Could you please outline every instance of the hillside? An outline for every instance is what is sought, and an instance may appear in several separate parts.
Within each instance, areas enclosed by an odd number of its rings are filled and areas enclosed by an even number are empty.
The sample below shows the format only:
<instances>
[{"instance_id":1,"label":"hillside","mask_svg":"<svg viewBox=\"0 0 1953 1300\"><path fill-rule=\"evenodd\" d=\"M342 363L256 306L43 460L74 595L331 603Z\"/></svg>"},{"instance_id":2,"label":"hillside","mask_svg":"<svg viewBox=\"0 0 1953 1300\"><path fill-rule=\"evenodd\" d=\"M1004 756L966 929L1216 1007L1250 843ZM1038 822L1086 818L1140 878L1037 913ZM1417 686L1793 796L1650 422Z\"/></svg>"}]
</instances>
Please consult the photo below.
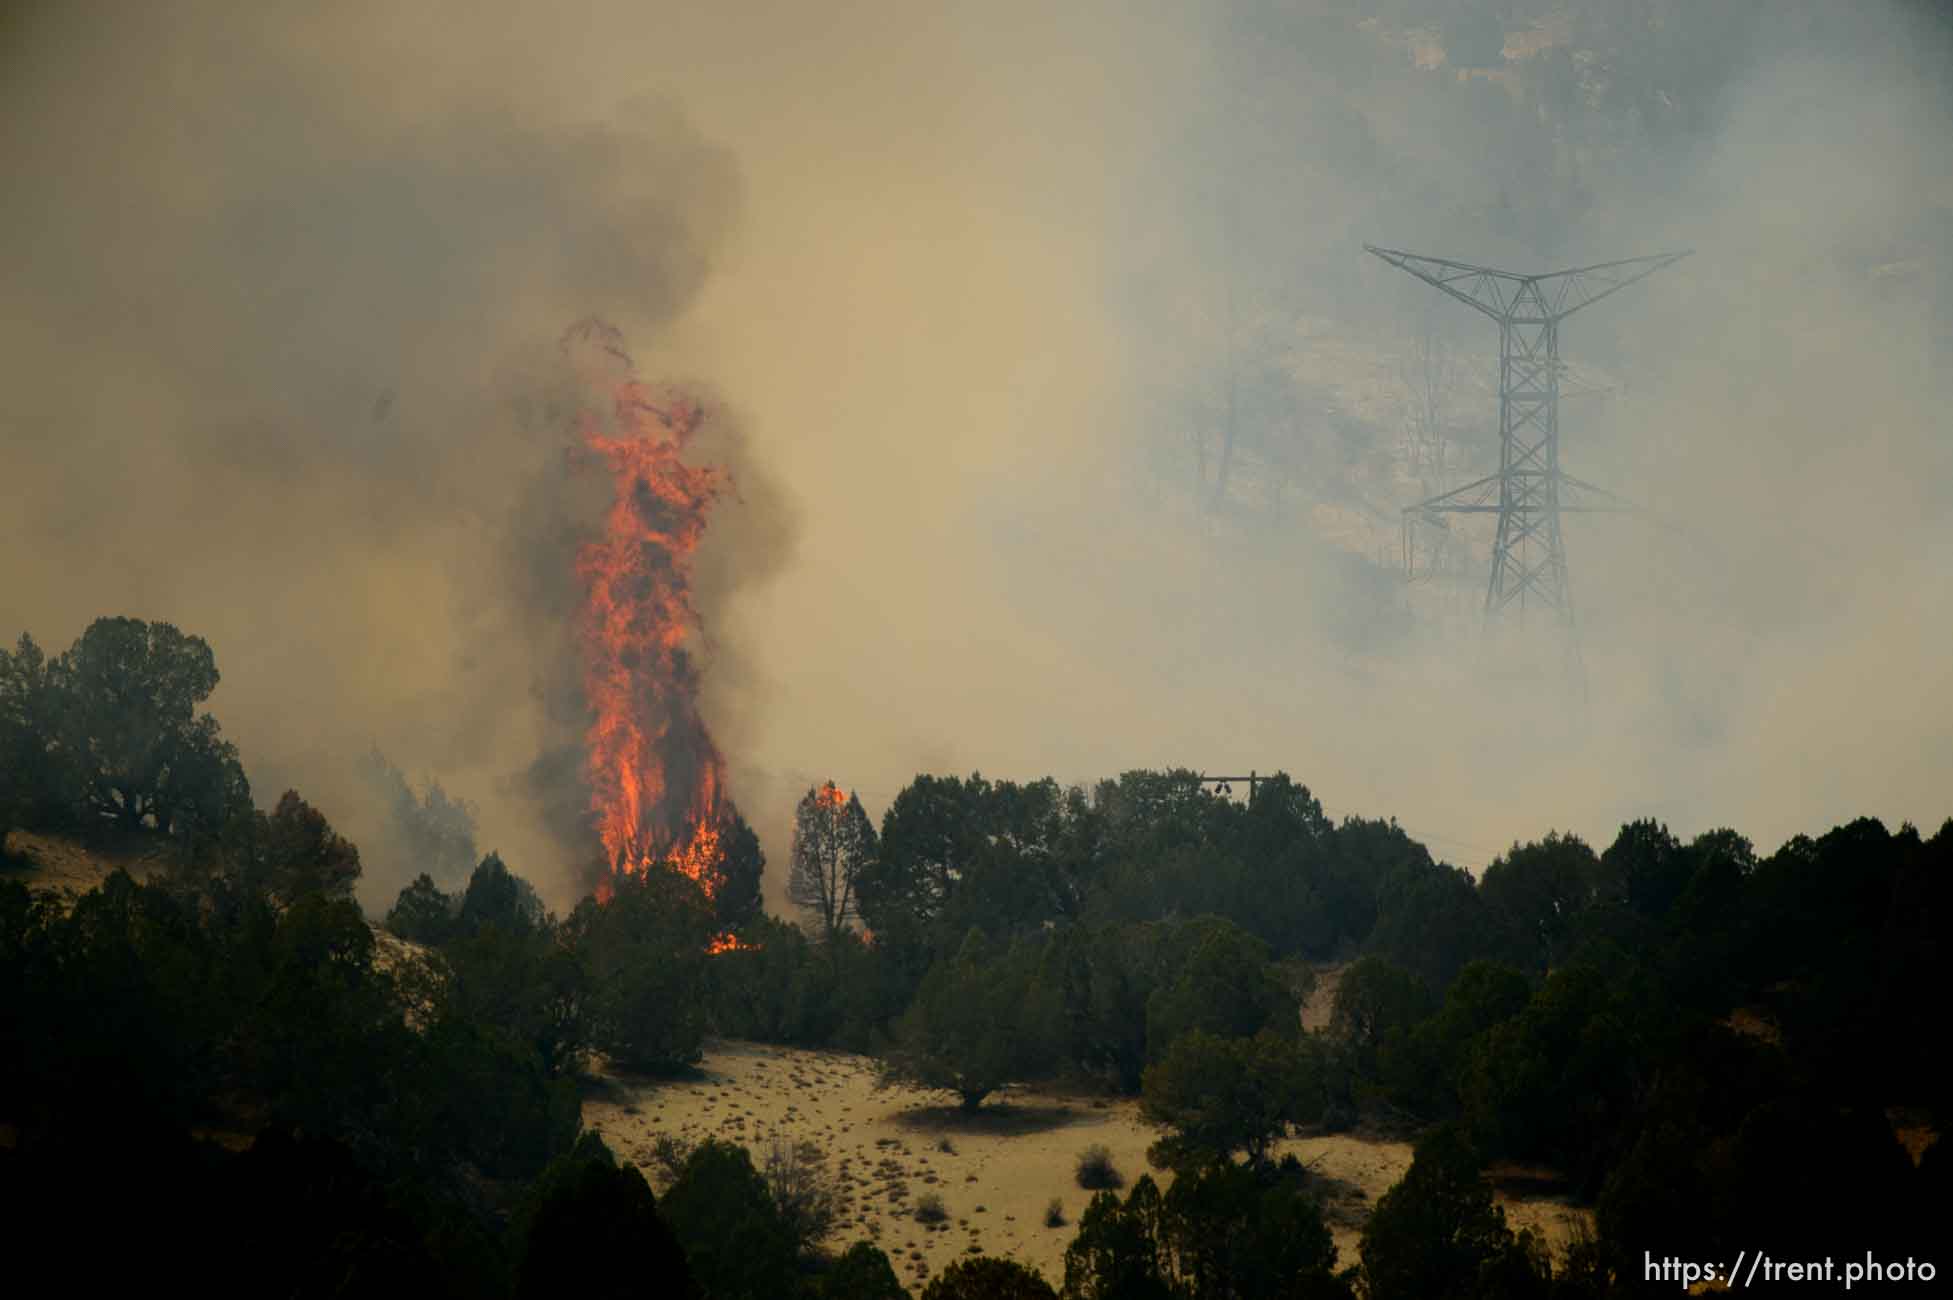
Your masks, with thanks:
<instances>
[{"instance_id":1,"label":"hillside","mask_svg":"<svg viewBox=\"0 0 1953 1300\"><path fill-rule=\"evenodd\" d=\"M1 874L19 880L34 892L55 894L70 900L99 886L117 870L123 870L140 883L167 866L173 850L161 837L149 833L125 834L110 833L84 841L73 837L16 830L8 834L0 848Z\"/></svg>"},{"instance_id":2,"label":"hillside","mask_svg":"<svg viewBox=\"0 0 1953 1300\"><path fill-rule=\"evenodd\" d=\"M87 838L16 830L8 834L0 850L0 879L17 879L32 892L57 896L66 904L98 887L119 869L141 884L170 866L175 850L152 832L110 832ZM376 923L368 922L374 939L374 964L382 973L391 973L409 962L425 961L427 949L400 938Z\"/></svg>"},{"instance_id":3,"label":"hillside","mask_svg":"<svg viewBox=\"0 0 1953 1300\"><path fill-rule=\"evenodd\" d=\"M987 1253L1020 1260L1059 1285L1078 1217L1092 1196L1075 1183L1076 1156L1087 1146L1103 1145L1128 1181L1148 1172L1164 1186L1172 1176L1149 1170L1144 1153L1160 1132L1140 1118L1136 1099L1104 1099L1040 1087L1008 1088L974 1117L961 1113L947 1098L899 1085L877 1087L872 1059L847 1052L802 1050L724 1039L709 1042L701 1066L680 1080L662 1080L614 1070L598 1059L583 1087L582 1124L663 1187L670 1184L654 1149L661 1136L689 1143L715 1137L744 1144L761 1166L774 1139L818 1145L844 1197L840 1225L825 1245L838 1251L865 1239L887 1251L905 1282L915 1288L963 1254ZM1360 1131L1298 1137L1279 1144L1277 1155L1293 1154L1312 1171L1342 1266L1351 1264L1371 1206L1409 1169L1413 1145L1399 1137ZM151 836L112 836L86 841L55 834L14 832L8 839L9 873L32 889L72 900L122 870L144 881L168 865L168 849ZM1557 1249L1591 1219L1591 1212L1538 1187L1497 1197L1514 1228L1532 1227ZM375 926L376 964L383 971L426 956L426 950ZM1325 969L1305 1010L1305 1028L1323 1028L1341 967ZM918 1199L931 1192L941 1196L948 1219L933 1226L917 1222L913 1212ZM235 1150L249 1145L246 1134L205 1133ZM1046 1209L1054 1199L1061 1203L1064 1223L1046 1227Z\"/></svg>"},{"instance_id":4,"label":"hillside","mask_svg":"<svg viewBox=\"0 0 1953 1300\"><path fill-rule=\"evenodd\" d=\"M864 1239L886 1250L903 1280L915 1288L963 1254L998 1254L1034 1267L1055 1286L1062 1284L1065 1252L1091 1194L1075 1183L1076 1158L1087 1146L1104 1145L1128 1182L1147 1172L1165 1187L1172 1176L1149 1170L1144 1153L1160 1132L1140 1119L1136 1100L1094 1098L1043 1088L1012 1088L971 1117L944 1098L900 1086L877 1089L871 1059L844 1052L799 1050L724 1040L708 1044L702 1066L689 1079L662 1081L598 1070L586 1091L582 1119L618 1153L660 1181L654 1146L660 1136L691 1142L714 1137L744 1144L762 1164L775 1136L789 1143L812 1141L823 1151L845 1197L840 1226L826 1244L837 1251ZM1278 1144L1276 1154L1294 1154L1313 1174L1342 1267L1355 1264L1358 1239L1374 1203L1402 1177L1413 1159L1411 1142L1362 1131L1297 1137ZM1537 1189L1496 1195L1514 1229L1533 1228L1557 1250L1592 1216L1559 1195ZM932 1192L941 1197L948 1219L932 1227L913 1217L917 1199ZM1046 1227L1045 1210L1054 1198L1063 1204L1064 1225Z\"/></svg>"}]
</instances>

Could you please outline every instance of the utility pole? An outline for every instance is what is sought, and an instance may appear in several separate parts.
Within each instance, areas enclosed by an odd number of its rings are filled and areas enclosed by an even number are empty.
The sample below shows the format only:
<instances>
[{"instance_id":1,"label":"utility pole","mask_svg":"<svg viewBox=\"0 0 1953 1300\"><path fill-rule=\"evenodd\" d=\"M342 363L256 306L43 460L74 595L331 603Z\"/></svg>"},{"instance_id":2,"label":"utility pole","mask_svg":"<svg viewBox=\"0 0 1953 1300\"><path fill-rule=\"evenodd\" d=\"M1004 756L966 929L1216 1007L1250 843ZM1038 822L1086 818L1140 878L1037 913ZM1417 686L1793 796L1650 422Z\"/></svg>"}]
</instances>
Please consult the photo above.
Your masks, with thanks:
<instances>
[{"instance_id":1,"label":"utility pole","mask_svg":"<svg viewBox=\"0 0 1953 1300\"><path fill-rule=\"evenodd\" d=\"M1485 603L1487 616L1510 608L1546 607L1570 628L1574 620L1560 520L1562 512L1619 512L1633 507L1609 492L1564 473L1560 465L1558 409L1563 368L1559 358L1559 326L1568 316L1687 256L1692 250L1621 260L1534 276L1367 245L1365 250L1492 318L1500 327L1500 465L1497 473L1407 507L1404 512L1406 569L1415 569L1410 527L1416 519L1446 529L1446 514L1497 514L1498 522Z\"/></svg>"},{"instance_id":2,"label":"utility pole","mask_svg":"<svg viewBox=\"0 0 1953 1300\"><path fill-rule=\"evenodd\" d=\"M1233 782L1245 782L1249 788L1249 801L1251 805L1257 788L1261 780L1256 772L1251 770L1247 777L1233 776L1209 776L1203 773L1197 777L1195 784L1201 787L1214 786L1217 794L1230 794Z\"/></svg>"}]
</instances>

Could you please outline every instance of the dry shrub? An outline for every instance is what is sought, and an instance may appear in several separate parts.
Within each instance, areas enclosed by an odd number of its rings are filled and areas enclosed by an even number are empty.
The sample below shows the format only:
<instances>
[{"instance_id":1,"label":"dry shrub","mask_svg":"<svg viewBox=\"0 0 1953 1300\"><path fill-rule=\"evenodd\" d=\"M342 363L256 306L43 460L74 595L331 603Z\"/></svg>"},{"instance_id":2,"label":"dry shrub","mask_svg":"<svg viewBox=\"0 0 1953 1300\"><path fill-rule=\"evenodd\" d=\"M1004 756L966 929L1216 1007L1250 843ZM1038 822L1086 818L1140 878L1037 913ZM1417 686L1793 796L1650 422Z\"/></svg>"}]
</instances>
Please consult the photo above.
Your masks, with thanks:
<instances>
[{"instance_id":1,"label":"dry shrub","mask_svg":"<svg viewBox=\"0 0 1953 1300\"><path fill-rule=\"evenodd\" d=\"M1089 1190L1116 1190L1124 1186L1125 1180L1114 1164L1109 1150L1105 1145L1094 1144L1084 1149L1079 1155L1076 1170L1076 1180L1080 1187Z\"/></svg>"}]
</instances>

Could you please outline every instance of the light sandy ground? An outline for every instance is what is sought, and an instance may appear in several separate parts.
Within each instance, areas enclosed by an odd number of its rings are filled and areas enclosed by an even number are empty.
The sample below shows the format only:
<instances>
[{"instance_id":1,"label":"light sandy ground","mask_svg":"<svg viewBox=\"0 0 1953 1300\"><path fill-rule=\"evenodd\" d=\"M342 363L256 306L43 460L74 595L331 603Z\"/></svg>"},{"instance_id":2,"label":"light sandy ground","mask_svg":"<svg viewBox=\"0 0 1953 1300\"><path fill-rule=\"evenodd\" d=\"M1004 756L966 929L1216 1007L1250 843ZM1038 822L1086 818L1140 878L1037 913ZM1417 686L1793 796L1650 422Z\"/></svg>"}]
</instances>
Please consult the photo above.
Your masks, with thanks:
<instances>
[{"instance_id":1,"label":"light sandy ground","mask_svg":"<svg viewBox=\"0 0 1953 1300\"><path fill-rule=\"evenodd\" d=\"M1314 1032L1326 1030L1331 1022L1335 998L1343 975L1350 963L1319 964L1314 968L1315 984L1301 1008L1301 1025L1304 1030Z\"/></svg>"},{"instance_id":2,"label":"light sandy ground","mask_svg":"<svg viewBox=\"0 0 1953 1300\"><path fill-rule=\"evenodd\" d=\"M139 883L166 865L171 847L157 836L144 834L104 835L85 846L72 838L17 831L9 832L0 848L13 861L4 869L6 877L18 879L32 891L56 894L71 903L76 897L100 886L118 868L125 870Z\"/></svg>"},{"instance_id":3,"label":"light sandy ground","mask_svg":"<svg viewBox=\"0 0 1953 1300\"><path fill-rule=\"evenodd\" d=\"M125 870L139 883L168 868L171 846L153 834L104 835L85 845L71 838L16 831L9 833L3 846L9 864L0 870L0 878L18 879L34 893L53 895L66 909L81 895L99 887L118 869ZM397 973L410 963L425 963L428 953L422 946L398 938L377 924L368 922L375 938L374 964L383 973Z\"/></svg>"},{"instance_id":4,"label":"light sandy ground","mask_svg":"<svg viewBox=\"0 0 1953 1300\"><path fill-rule=\"evenodd\" d=\"M760 1163L773 1135L818 1143L849 1198L841 1227L827 1244L838 1251L859 1238L874 1241L888 1252L903 1280L915 1288L963 1254L979 1252L1013 1258L1036 1268L1055 1286L1062 1282L1064 1252L1090 1194L1075 1185L1076 1155L1088 1145L1103 1144L1129 1181L1148 1170L1143 1151L1159 1134L1139 1118L1135 1104L1014 1089L989 1100L976 1116L962 1115L949 1097L901 1088L876 1090L871 1060L843 1053L792 1050L738 1042L713 1042L694 1078L655 1080L600 1072L584 1104L583 1121L662 1188L651 1145L661 1133L689 1140L717 1137L743 1143ZM1339 1135L1290 1140L1279 1151L1292 1152L1315 1172L1342 1265L1354 1263L1357 1240L1371 1205L1400 1178L1412 1159L1409 1143ZM1506 1207L1514 1227L1537 1227L1556 1245L1571 1231L1565 1204L1535 1197ZM919 1196L939 1194L949 1218L933 1230L912 1217ZM1054 1229L1043 1223L1051 1199L1061 1200L1066 1224Z\"/></svg>"}]
</instances>

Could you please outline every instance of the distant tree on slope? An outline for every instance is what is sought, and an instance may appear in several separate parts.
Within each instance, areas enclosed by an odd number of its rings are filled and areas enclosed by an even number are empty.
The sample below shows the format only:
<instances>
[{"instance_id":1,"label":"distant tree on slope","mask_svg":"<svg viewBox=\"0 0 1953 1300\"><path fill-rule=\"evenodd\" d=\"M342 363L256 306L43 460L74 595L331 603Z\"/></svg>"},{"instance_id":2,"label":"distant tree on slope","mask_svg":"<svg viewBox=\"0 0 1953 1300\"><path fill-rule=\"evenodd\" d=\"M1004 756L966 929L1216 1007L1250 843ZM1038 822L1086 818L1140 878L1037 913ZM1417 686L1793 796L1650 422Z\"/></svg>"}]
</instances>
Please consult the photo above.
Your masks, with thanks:
<instances>
[{"instance_id":1,"label":"distant tree on slope","mask_svg":"<svg viewBox=\"0 0 1953 1300\"><path fill-rule=\"evenodd\" d=\"M220 679L209 644L166 623L148 623L130 618L101 618L92 623L72 647L49 666L48 681L54 692L50 741L74 780L77 809L87 820L111 822L130 829L147 826L182 833L198 826L214 829L240 807L249 807L249 793L234 745L222 739L215 719L195 708L213 692Z\"/></svg>"},{"instance_id":2,"label":"distant tree on slope","mask_svg":"<svg viewBox=\"0 0 1953 1300\"><path fill-rule=\"evenodd\" d=\"M818 925L821 938L831 944L859 913L857 879L876 854L876 834L857 797L843 792L830 781L807 792L796 809L788 884L788 900L807 912Z\"/></svg>"}]
</instances>

